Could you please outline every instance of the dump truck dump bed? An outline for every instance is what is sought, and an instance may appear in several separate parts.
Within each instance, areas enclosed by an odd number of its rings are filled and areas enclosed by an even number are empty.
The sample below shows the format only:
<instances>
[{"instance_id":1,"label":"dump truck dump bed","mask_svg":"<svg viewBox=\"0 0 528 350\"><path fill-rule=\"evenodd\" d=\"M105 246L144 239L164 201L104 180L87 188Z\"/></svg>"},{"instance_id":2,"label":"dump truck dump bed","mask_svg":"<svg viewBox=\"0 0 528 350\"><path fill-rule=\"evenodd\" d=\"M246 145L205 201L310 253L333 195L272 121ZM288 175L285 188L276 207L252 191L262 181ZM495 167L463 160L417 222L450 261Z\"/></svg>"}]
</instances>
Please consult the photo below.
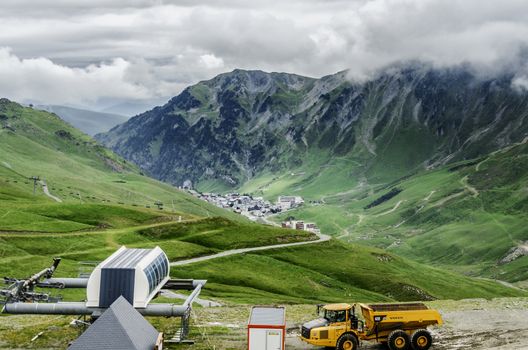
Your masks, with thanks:
<instances>
[{"instance_id":1,"label":"dump truck dump bed","mask_svg":"<svg viewBox=\"0 0 528 350\"><path fill-rule=\"evenodd\" d=\"M364 318L368 336L396 329L410 330L422 328L433 325L442 325L442 320L441 315L436 310L430 309L423 303L402 303L400 304L360 304L362 314Z\"/></svg>"}]
</instances>

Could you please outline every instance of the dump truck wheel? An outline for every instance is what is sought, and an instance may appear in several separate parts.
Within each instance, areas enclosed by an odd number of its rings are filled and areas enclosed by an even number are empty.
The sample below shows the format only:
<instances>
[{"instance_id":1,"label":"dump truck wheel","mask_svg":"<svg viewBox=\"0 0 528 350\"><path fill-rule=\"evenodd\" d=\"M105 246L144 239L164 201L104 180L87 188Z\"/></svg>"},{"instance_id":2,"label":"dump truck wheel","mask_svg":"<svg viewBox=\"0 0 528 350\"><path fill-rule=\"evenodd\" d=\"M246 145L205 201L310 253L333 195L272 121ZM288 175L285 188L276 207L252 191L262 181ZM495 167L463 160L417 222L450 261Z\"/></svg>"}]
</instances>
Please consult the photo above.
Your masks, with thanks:
<instances>
[{"instance_id":1,"label":"dump truck wheel","mask_svg":"<svg viewBox=\"0 0 528 350\"><path fill-rule=\"evenodd\" d=\"M414 350L427 350L431 347L432 343L432 337L429 331L428 331L424 329L419 329L413 333L411 340L412 345Z\"/></svg>"},{"instance_id":2,"label":"dump truck wheel","mask_svg":"<svg viewBox=\"0 0 528 350\"><path fill-rule=\"evenodd\" d=\"M390 350L407 350L411 349L411 340L410 336L404 331L402 330L396 330L389 334L388 339L388 345Z\"/></svg>"},{"instance_id":3,"label":"dump truck wheel","mask_svg":"<svg viewBox=\"0 0 528 350\"><path fill-rule=\"evenodd\" d=\"M357 339L354 335L350 334L343 334L339 339L337 343L337 349L340 350L357 350L358 348L358 343Z\"/></svg>"}]
</instances>

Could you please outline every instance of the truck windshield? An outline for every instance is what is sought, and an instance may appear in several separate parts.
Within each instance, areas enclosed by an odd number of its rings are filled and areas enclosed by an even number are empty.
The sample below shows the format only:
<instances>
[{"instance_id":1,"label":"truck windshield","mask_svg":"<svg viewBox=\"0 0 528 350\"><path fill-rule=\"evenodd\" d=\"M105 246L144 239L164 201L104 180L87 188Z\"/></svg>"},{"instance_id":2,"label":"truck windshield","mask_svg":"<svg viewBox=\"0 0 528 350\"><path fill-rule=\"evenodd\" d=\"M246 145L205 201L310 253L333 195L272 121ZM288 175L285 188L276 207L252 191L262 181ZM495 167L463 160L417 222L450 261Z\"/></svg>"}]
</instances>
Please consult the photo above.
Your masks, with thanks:
<instances>
[{"instance_id":1,"label":"truck windshield","mask_svg":"<svg viewBox=\"0 0 528 350\"><path fill-rule=\"evenodd\" d=\"M324 318L330 322L345 322L346 320L346 310L321 310L320 316Z\"/></svg>"}]
</instances>

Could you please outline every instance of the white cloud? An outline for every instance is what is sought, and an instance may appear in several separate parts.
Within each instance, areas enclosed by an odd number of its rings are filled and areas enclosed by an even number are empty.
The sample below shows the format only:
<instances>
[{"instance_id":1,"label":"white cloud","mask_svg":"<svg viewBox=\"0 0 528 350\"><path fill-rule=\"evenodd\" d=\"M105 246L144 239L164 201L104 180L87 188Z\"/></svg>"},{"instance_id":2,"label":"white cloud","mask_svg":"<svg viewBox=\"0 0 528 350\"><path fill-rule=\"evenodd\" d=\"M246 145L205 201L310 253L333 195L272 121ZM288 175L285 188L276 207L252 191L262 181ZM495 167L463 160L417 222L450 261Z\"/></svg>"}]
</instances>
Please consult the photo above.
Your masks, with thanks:
<instances>
[{"instance_id":1,"label":"white cloud","mask_svg":"<svg viewBox=\"0 0 528 350\"><path fill-rule=\"evenodd\" d=\"M506 70L518 76L519 83L526 76L523 51L528 45L528 2L521 0L340 0L245 1L136 0L3 0L0 16L0 45L11 48L0 53L0 94L20 100L37 99L47 103L90 103L96 105L100 99L143 99L173 96L190 84L236 68L283 71L312 76L320 76L349 68L353 77L364 77L390 63L411 60L424 60L436 66L456 65L467 62L484 74L493 74Z\"/></svg>"},{"instance_id":2,"label":"white cloud","mask_svg":"<svg viewBox=\"0 0 528 350\"><path fill-rule=\"evenodd\" d=\"M127 98L136 99L147 98L150 93L141 86L123 80L130 63L121 58L115 59L109 63L105 63L98 65L90 65L84 68L72 68L56 64L46 58L40 58L21 59L13 54L6 48L0 48L0 95L13 99L21 101L29 99L46 103L86 103L95 102L101 96L116 98Z\"/></svg>"},{"instance_id":3,"label":"white cloud","mask_svg":"<svg viewBox=\"0 0 528 350\"><path fill-rule=\"evenodd\" d=\"M222 58L218 58L213 54L205 54L200 56L200 61L204 66L207 69L214 69L223 68L224 66L224 62Z\"/></svg>"}]
</instances>

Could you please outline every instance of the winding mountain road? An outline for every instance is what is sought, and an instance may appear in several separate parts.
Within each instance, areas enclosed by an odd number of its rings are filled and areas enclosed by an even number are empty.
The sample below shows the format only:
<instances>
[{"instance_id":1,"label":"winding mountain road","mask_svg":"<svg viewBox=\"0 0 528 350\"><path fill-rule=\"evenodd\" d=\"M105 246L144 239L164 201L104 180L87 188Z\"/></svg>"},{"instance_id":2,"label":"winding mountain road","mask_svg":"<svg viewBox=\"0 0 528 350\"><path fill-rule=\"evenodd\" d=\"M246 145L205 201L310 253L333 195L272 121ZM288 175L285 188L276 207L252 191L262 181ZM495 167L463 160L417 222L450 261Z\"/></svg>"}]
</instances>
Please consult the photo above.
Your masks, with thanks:
<instances>
[{"instance_id":1,"label":"winding mountain road","mask_svg":"<svg viewBox=\"0 0 528 350\"><path fill-rule=\"evenodd\" d=\"M389 210L386 211L375 215L375 217L379 217L382 216L389 214L397 210L402 203L406 201L404 200L399 200L394 206L394 207Z\"/></svg>"},{"instance_id":2,"label":"winding mountain road","mask_svg":"<svg viewBox=\"0 0 528 350\"><path fill-rule=\"evenodd\" d=\"M221 252L216 254L198 257L184 260L176 261L170 263L171 266L180 266L214 259L228 256L235 255L257 251L261 251L274 249L291 247L304 245L315 244L325 242L330 240L331 236L323 234L315 234L319 237L317 240L298 242L264 246L245 248L229 250Z\"/></svg>"}]
</instances>

